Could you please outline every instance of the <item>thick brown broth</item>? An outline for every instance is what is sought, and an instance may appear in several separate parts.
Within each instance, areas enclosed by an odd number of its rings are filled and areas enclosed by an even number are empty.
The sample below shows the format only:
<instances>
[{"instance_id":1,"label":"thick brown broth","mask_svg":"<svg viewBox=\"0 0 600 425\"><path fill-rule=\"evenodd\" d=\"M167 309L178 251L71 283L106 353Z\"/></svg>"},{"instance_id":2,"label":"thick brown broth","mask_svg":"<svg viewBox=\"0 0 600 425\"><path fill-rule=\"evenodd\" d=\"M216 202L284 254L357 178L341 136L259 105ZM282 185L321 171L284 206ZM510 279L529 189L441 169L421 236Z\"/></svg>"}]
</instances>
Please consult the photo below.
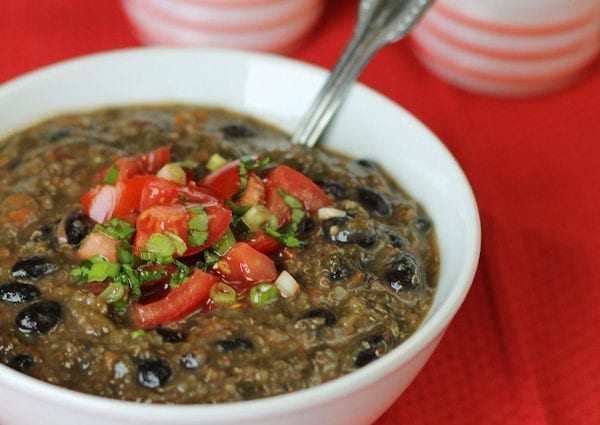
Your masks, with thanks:
<instances>
[{"instance_id":1,"label":"thick brown broth","mask_svg":"<svg viewBox=\"0 0 600 425\"><path fill-rule=\"evenodd\" d=\"M31 376L61 386L101 396L129 400L168 403L213 403L266 397L306 388L337 378L379 358L410 336L426 316L434 297L439 259L432 224L422 209L371 160L354 160L320 149L291 146L287 135L254 119L219 109L182 105L146 107L123 107L57 117L6 138L0 145L0 361ZM79 263L70 244L57 241L58 224L64 217L81 210L80 195L93 187L93 174L121 157L140 155L164 144L170 146L174 161L194 161L202 174L208 158L215 152L229 160L256 153L271 159L262 174L279 164L288 164L317 182L333 198L335 207L348 213L347 220L313 218L299 235L304 245L298 249L282 249L273 255L278 271L286 270L299 282L302 291L294 298L281 297L265 306L222 306L200 309L181 321L141 332L131 321L128 310L108 305L104 299L75 285L70 270ZM16 324L28 310L42 310L41 332L25 333ZM23 269L40 273L39 278L18 275ZM159 385L148 385L148 376L158 379Z\"/></svg>"}]
</instances>

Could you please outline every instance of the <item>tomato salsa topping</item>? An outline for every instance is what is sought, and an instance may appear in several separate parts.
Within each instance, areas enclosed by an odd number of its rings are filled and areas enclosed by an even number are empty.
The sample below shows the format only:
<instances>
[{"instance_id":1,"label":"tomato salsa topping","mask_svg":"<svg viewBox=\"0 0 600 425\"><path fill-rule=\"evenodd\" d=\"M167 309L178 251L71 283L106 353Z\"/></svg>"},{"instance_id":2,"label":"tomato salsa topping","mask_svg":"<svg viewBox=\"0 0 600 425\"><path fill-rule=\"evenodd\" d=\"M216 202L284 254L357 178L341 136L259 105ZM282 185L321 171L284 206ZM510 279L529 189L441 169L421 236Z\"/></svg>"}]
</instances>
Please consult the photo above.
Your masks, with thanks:
<instances>
[{"instance_id":1,"label":"tomato salsa topping","mask_svg":"<svg viewBox=\"0 0 600 425\"><path fill-rule=\"evenodd\" d=\"M247 305L261 305L276 298L297 292L293 284L280 292L275 284L280 274L270 256L285 248L296 248L302 245L296 234L302 219L334 204L328 195L310 179L287 165L277 165L261 178L259 172L269 164L269 158L248 157L227 161L215 154L208 162L213 170L197 181L179 164L170 162L169 147L161 147L137 158L124 157L98 173L100 183L81 196L82 212L97 223L78 249L78 256L83 262L71 271L78 285L91 288L112 305L121 308L129 308L133 322L142 329L151 328L181 319L196 310L223 302ZM162 296L156 299L156 286L162 286ZM210 292L217 283L219 288Z\"/></svg>"}]
</instances>

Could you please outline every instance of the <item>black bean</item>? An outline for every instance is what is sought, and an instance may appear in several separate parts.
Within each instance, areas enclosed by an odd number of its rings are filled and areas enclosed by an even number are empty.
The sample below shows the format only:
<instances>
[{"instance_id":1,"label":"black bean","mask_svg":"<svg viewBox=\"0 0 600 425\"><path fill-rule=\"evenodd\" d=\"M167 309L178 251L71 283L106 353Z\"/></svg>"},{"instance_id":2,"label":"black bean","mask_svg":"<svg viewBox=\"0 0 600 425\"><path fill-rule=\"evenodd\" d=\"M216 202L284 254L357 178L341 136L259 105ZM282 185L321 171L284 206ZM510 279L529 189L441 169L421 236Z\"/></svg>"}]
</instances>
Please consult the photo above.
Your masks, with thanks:
<instances>
[{"instance_id":1,"label":"black bean","mask_svg":"<svg viewBox=\"0 0 600 425\"><path fill-rule=\"evenodd\" d=\"M15 319L15 324L18 330L24 334L46 334L56 327L62 319L62 314L60 305L56 302L52 301L38 301L26 307L18 313Z\"/></svg>"},{"instance_id":2,"label":"black bean","mask_svg":"<svg viewBox=\"0 0 600 425\"><path fill-rule=\"evenodd\" d=\"M402 249L406 249L410 244L409 240L403 235L397 232L391 231L387 231L386 234L388 237L391 245L396 248Z\"/></svg>"},{"instance_id":3,"label":"black bean","mask_svg":"<svg viewBox=\"0 0 600 425\"><path fill-rule=\"evenodd\" d=\"M333 234L335 234L337 230L334 228L339 228L345 226L350 220L350 218L346 216L347 217L338 217L330 218L322 222L322 227L324 235L329 239L331 239Z\"/></svg>"},{"instance_id":4,"label":"black bean","mask_svg":"<svg viewBox=\"0 0 600 425\"><path fill-rule=\"evenodd\" d=\"M137 364L137 374L138 382L146 388L153 389L163 386L168 382L171 377L172 373L171 367L167 361L162 359L138 359Z\"/></svg>"},{"instance_id":5,"label":"black bean","mask_svg":"<svg viewBox=\"0 0 600 425\"><path fill-rule=\"evenodd\" d=\"M391 288L397 292L401 291L417 289L423 285L423 280L421 268L416 259L411 254L405 253L400 253L393 261L385 274L386 279Z\"/></svg>"},{"instance_id":6,"label":"black bean","mask_svg":"<svg viewBox=\"0 0 600 425\"><path fill-rule=\"evenodd\" d=\"M14 357L8 362L8 366L15 370L23 373L27 373L32 367L34 363L34 359L30 356L26 354L19 354Z\"/></svg>"},{"instance_id":7,"label":"black bean","mask_svg":"<svg viewBox=\"0 0 600 425\"><path fill-rule=\"evenodd\" d=\"M204 362L203 360L198 357L195 353L191 352L187 352L182 355L179 360L180 365L184 368L190 370L199 368Z\"/></svg>"},{"instance_id":8,"label":"black bean","mask_svg":"<svg viewBox=\"0 0 600 425\"><path fill-rule=\"evenodd\" d=\"M347 192L345 187L340 183L336 181L332 180L318 180L318 179L314 181L317 185L321 187L326 194L334 200L346 199L347 195Z\"/></svg>"},{"instance_id":9,"label":"black bean","mask_svg":"<svg viewBox=\"0 0 600 425\"><path fill-rule=\"evenodd\" d=\"M357 194L359 202L365 207L383 217L386 217L390 215L392 211L392 207L390 201L386 197L376 190L368 187L359 187L357 190Z\"/></svg>"},{"instance_id":10,"label":"black bean","mask_svg":"<svg viewBox=\"0 0 600 425\"><path fill-rule=\"evenodd\" d=\"M315 228L316 227L316 223L315 222L311 217L307 215L302 219L298 225L298 230L296 231L300 234L305 234L309 232Z\"/></svg>"},{"instance_id":11,"label":"black bean","mask_svg":"<svg viewBox=\"0 0 600 425\"><path fill-rule=\"evenodd\" d=\"M386 345L384 338L380 335L372 335L367 338L361 342L361 350L357 354L354 359L354 363L356 367L362 367L369 363L370 363L383 355Z\"/></svg>"},{"instance_id":12,"label":"black bean","mask_svg":"<svg viewBox=\"0 0 600 425\"><path fill-rule=\"evenodd\" d=\"M331 280L336 281L342 281L348 278L354 274L353 270L348 265L339 255L334 255L329 258L328 265L328 273Z\"/></svg>"},{"instance_id":13,"label":"black bean","mask_svg":"<svg viewBox=\"0 0 600 425\"><path fill-rule=\"evenodd\" d=\"M427 217L420 215L419 215L416 220L415 226L423 235L427 235L430 234L433 226L432 221Z\"/></svg>"},{"instance_id":14,"label":"black bean","mask_svg":"<svg viewBox=\"0 0 600 425\"><path fill-rule=\"evenodd\" d=\"M60 127L56 128L50 128L46 134L46 138L51 142L54 142L59 140L70 135L72 133L73 129L68 127Z\"/></svg>"},{"instance_id":15,"label":"black bean","mask_svg":"<svg viewBox=\"0 0 600 425\"><path fill-rule=\"evenodd\" d=\"M67 241L70 245L76 248L80 245L81 241L89 234L94 225L93 221L88 217L81 213L72 213L67 216L65 220L65 230Z\"/></svg>"},{"instance_id":16,"label":"black bean","mask_svg":"<svg viewBox=\"0 0 600 425\"><path fill-rule=\"evenodd\" d=\"M174 329L167 328L161 327L156 328L156 332L162 337L164 342L174 343L181 342L185 341L187 339L187 335L185 332Z\"/></svg>"},{"instance_id":17,"label":"black bean","mask_svg":"<svg viewBox=\"0 0 600 425\"><path fill-rule=\"evenodd\" d=\"M27 303L38 299L41 295L39 289L33 285L28 283L16 282L9 282L0 286L0 300L12 303Z\"/></svg>"},{"instance_id":18,"label":"black bean","mask_svg":"<svg viewBox=\"0 0 600 425\"><path fill-rule=\"evenodd\" d=\"M323 307L320 307L309 310L301 315L297 320L311 319L311 320L315 319L319 321L322 321L322 325L326 326L330 326L334 325L337 321L336 315L328 309Z\"/></svg>"},{"instance_id":19,"label":"black bean","mask_svg":"<svg viewBox=\"0 0 600 425\"><path fill-rule=\"evenodd\" d=\"M354 161L354 162L364 168L372 170L376 170L378 168L377 167L376 163L371 160L367 159L358 159Z\"/></svg>"},{"instance_id":20,"label":"black bean","mask_svg":"<svg viewBox=\"0 0 600 425\"><path fill-rule=\"evenodd\" d=\"M237 337L235 338L227 339L223 339L215 341L215 343L222 351L226 352L230 352L235 351L241 349L252 349L253 347L252 342L246 339Z\"/></svg>"},{"instance_id":21,"label":"black bean","mask_svg":"<svg viewBox=\"0 0 600 425\"><path fill-rule=\"evenodd\" d=\"M58 270L58 265L48 258L44 256L33 256L18 260L11 268L11 273L14 278L19 279L26 279L36 281L47 275L54 273Z\"/></svg>"},{"instance_id":22,"label":"black bean","mask_svg":"<svg viewBox=\"0 0 600 425\"><path fill-rule=\"evenodd\" d=\"M220 129L223 134L227 137L234 138L248 138L253 137L257 134L252 130L245 126L238 124L230 124L232 125L225 126Z\"/></svg>"},{"instance_id":23,"label":"black bean","mask_svg":"<svg viewBox=\"0 0 600 425\"><path fill-rule=\"evenodd\" d=\"M372 246L377 240L378 234L372 222L357 220L351 220L347 217L327 219L322 223L322 227L324 236L331 241L342 243L352 243L364 247Z\"/></svg>"}]
</instances>

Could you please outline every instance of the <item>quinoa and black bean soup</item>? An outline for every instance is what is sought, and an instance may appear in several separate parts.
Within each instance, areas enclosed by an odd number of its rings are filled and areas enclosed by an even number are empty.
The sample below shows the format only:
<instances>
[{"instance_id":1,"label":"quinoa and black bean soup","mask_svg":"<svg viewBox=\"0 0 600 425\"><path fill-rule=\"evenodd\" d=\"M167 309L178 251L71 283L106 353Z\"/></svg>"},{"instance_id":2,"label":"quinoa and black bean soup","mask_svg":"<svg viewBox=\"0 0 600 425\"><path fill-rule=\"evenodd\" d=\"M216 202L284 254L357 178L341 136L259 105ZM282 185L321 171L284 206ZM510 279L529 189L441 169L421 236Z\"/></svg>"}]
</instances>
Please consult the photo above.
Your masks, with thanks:
<instances>
[{"instance_id":1,"label":"quinoa and black bean soup","mask_svg":"<svg viewBox=\"0 0 600 425\"><path fill-rule=\"evenodd\" d=\"M220 109L185 105L129 106L57 117L11 136L0 144L0 363L52 384L104 397L156 403L215 403L266 397L314 386L351 372L379 358L412 334L429 310L435 292L438 264L433 225L419 206L370 159L352 159L324 150L290 145L288 135L253 119Z\"/></svg>"}]
</instances>

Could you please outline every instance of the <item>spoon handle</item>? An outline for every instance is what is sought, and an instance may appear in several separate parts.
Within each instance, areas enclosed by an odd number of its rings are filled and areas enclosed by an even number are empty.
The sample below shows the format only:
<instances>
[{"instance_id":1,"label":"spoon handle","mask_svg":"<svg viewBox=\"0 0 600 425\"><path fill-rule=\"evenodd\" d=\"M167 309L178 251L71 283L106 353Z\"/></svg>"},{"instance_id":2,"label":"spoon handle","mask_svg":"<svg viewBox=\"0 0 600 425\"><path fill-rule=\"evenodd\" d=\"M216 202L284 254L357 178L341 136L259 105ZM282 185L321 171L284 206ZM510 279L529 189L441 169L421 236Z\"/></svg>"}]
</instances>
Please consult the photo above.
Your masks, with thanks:
<instances>
[{"instance_id":1,"label":"spoon handle","mask_svg":"<svg viewBox=\"0 0 600 425\"><path fill-rule=\"evenodd\" d=\"M292 143L313 147L341 104L348 90L377 51L385 45L399 40L408 33L428 8L436 0L361 0L359 4L358 19L352 38L302 122L292 137Z\"/></svg>"}]
</instances>

